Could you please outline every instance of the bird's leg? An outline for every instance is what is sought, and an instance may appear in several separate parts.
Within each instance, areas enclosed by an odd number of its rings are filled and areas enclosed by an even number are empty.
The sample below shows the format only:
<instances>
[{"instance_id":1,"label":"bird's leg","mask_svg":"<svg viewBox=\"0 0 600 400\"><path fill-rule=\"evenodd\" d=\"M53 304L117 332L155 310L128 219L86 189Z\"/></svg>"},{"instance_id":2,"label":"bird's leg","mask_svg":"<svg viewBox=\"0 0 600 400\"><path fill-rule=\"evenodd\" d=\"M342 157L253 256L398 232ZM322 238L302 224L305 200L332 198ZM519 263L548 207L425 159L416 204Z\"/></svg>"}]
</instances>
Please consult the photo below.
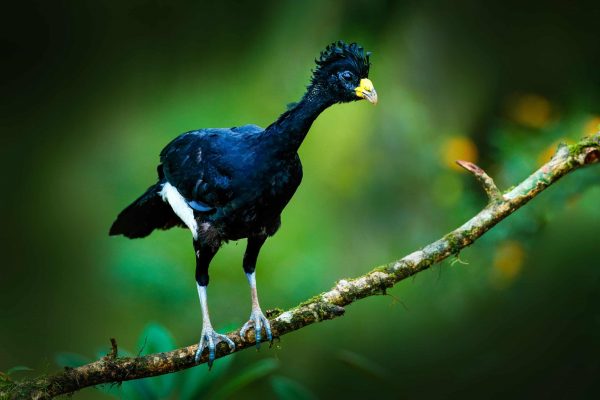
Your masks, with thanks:
<instances>
[{"instance_id":1,"label":"bird's leg","mask_svg":"<svg viewBox=\"0 0 600 400\"><path fill-rule=\"evenodd\" d=\"M262 328L264 327L267 338L271 343L272 335L270 324L268 320L263 313L260 307L257 292L255 270L258 254L267 237L265 236L248 237L248 245L244 257L243 266L250 286L252 306L252 310L250 316L249 321L244 324L240 331L240 335L244 341L247 332L249 328L254 327L255 331L256 346L260 347L262 332Z\"/></svg>"},{"instance_id":2,"label":"bird's leg","mask_svg":"<svg viewBox=\"0 0 600 400\"><path fill-rule=\"evenodd\" d=\"M198 292L202 313L203 325L198 347L195 356L196 363L199 362L202 352L207 347L209 352L208 366L211 368L215 358L216 346L219 342L224 341L230 347L231 351L235 351L235 343L225 335L219 334L215 332L210 321L207 300L207 288L209 280L208 268L211 261L218 249L208 245L204 245L195 241L194 246L196 254L196 277Z\"/></svg>"}]
</instances>

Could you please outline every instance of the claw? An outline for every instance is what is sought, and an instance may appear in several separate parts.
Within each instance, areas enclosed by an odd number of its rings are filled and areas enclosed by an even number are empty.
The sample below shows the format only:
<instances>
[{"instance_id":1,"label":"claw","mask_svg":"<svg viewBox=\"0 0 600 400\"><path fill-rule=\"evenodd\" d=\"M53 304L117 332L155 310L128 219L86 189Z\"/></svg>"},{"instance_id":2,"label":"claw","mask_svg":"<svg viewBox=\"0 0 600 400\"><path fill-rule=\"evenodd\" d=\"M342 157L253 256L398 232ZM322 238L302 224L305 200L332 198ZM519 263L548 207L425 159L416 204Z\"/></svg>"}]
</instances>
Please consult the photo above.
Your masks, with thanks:
<instances>
[{"instance_id":1,"label":"claw","mask_svg":"<svg viewBox=\"0 0 600 400\"><path fill-rule=\"evenodd\" d=\"M213 330L211 326L205 326L202 331L199 343L198 348L195 355L195 362L199 363L202 353L206 347L209 352L208 365L209 369L211 368L216 356L216 347L220 342L224 342L230 347L230 352L234 351L236 347L234 342L230 338L223 334L219 334Z\"/></svg>"},{"instance_id":2,"label":"claw","mask_svg":"<svg viewBox=\"0 0 600 400\"><path fill-rule=\"evenodd\" d=\"M260 344L262 337L262 330L264 327L268 341L272 343L272 333L269 320L266 318L260 309L256 309L251 312L249 320L244 324L240 331L240 335L242 340L246 341L246 334L248 330L252 327L255 331L256 346L260 349Z\"/></svg>"}]
</instances>

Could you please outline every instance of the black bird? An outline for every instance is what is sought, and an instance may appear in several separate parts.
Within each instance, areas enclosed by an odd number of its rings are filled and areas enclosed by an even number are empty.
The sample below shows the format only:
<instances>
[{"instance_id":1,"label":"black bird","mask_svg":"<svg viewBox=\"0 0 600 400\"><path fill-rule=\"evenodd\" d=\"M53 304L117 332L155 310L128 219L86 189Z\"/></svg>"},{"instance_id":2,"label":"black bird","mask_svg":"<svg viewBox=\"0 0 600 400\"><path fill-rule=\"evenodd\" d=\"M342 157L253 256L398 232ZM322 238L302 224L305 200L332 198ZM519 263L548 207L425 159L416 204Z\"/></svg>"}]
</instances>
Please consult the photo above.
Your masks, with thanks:
<instances>
[{"instance_id":1,"label":"black bird","mask_svg":"<svg viewBox=\"0 0 600 400\"><path fill-rule=\"evenodd\" d=\"M148 188L144 194L120 213L110 230L110 235L123 235L130 238L140 238L148 235L155 229L168 229L175 226L187 227L191 230L196 257L196 281L202 311L203 325L196 357L197 362L206 346L209 350L209 367L214 360L216 344L224 340L233 351L235 345L229 338L214 331L209 318L206 289L209 282L208 267L223 242L248 238L243 265L251 290L252 309L249 320L239 331L243 339L249 328L254 327L257 347L261 341L261 332L264 327L268 341L272 340L270 324L260 308L256 289L255 268L259 251L267 238L275 234L280 225L280 214L295 192L302 179L302 166L297 152L311 125L320 113L333 104L365 99L373 104L377 104L377 94L368 76L370 64L369 53L355 43L349 44L339 41L330 45L321 53L306 93L298 103L294 104L266 129L253 125L229 128L213 128L191 131L178 136L162 150L158 167L158 182Z\"/></svg>"}]
</instances>

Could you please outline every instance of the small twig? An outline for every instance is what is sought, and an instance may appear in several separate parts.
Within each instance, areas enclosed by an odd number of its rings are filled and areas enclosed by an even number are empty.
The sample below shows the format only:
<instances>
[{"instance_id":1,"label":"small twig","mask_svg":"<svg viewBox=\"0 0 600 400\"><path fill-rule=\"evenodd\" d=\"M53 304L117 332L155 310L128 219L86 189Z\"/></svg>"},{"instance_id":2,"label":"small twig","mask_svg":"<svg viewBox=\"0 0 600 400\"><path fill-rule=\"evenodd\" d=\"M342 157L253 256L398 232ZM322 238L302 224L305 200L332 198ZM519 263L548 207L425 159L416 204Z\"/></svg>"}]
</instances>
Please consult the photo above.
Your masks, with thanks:
<instances>
[{"instance_id":1,"label":"small twig","mask_svg":"<svg viewBox=\"0 0 600 400\"><path fill-rule=\"evenodd\" d=\"M111 359L113 360L117 359L118 355L118 351L116 339L114 338L110 338L111 346L111 350L107 356Z\"/></svg>"},{"instance_id":2,"label":"small twig","mask_svg":"<svg viewBox=\"0 0 600 400\"><path fill-rule=\"evenodd\" d=\"M463 168L468 171L472 173L482 185L488 197L491 202L497 202L503 200L502 194L496 185L493 179L481 168L473 163L467 161L461 160L457 160L456 163Z\"/></svg>"},{"instance_id":3,"label":"small twig","mask_svg":"<svg viewBox=\"0 0 600 400\"><path fill-rule=\"evenodd\" d=\"M386 296L388 296L392 298L393 300L393 302L401 304L406 311L410 310L409 309L405 303L398 297L389 293L386 293Z\"/></svg>"},{"instance_id":4,"label":"small twig","mask_svg":"<svg viewBox=\"0 0 600 400\"><path fill-rule=\"evenodd\" d=\"M463 225L427 246L385 266L376 268L364 275L353 279L341 280L330 290L320 294L270 320L274 336L278 337L317 322L338 317L344 314L344 307L362 298L381 294L383 290L440 262L470 245L485 233L565 175L583 166L600 162L600 133L573 145L561 147L551 160L511 190L502 195L488 175L473 163L459 162L461 166L473 173L482 183L490 200L489 204ZM124 357L108 360L104 358L89 364L49 376L16 382L8 389L0 389L0 398L11 398L16 397L46 399L79 390L85 387L114 382L137 379L170 373L195 366L194 356L197 348L196 344L167 352L135 357ZM227 335L236 345L235 352L255 345L254 331L249 332L245 342L236 331ZM217 358L229 355L228 347L222 343L217 348ZM207 355L203 354L200 363L207 362ZM116 356L116 341L113 347Z\"/></svg>"},{"instance_id":5,"label":"small twig","mask_svg":"<svg viewBox=\"0 0 600 400\"><path fill-rule=\"evenodd\" d=\"M454 258L451 262L451 266L453 266L457 263L464 265L469 265L469 262L465 261L460 258L460 254L456 254Z\"/></svg>"},{"instance_id":6,"label":"small twig","mask_svg":"<svg viewBox=\"0 0 600 400\"><path fill-rule=\"evenodd\" d=\"M144 339L144 341L142 345L137 354L137 357L140 357L147 343L147 336L145 336Z\"/></svg>"}]
</instances>

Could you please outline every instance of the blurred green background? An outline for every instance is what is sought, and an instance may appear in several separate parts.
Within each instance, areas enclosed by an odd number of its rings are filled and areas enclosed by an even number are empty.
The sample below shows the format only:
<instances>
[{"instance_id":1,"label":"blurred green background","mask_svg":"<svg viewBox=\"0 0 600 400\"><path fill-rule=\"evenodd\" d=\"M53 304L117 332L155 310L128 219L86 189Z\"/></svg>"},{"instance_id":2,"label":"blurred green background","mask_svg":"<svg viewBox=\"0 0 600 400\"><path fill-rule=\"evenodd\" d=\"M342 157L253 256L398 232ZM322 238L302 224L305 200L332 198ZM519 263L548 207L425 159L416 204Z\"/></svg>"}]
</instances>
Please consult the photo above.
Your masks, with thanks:
<instances>
[{"instance_id":1,"label":"blurred green background","mask_svg":"<svg viewBox=\"0 0 600 400\"><path fill-rule=\"evenodd\" d=\"M159 151L178 133L197 128L269 123L302 95L318 52L333 40L357 41L373 53L371 75L381 101L376 108L365 102L334 106L318 118L301 150L305 180L284 213L282 230L263 247L257 271L262 306L286 308L329 288L340 278L356 276L425 245L464 222L485 204L484 194L472 177L454 168L454 159L470 159L486 169L503 189L516 184L549 158L559 141L573 141L597 130L600 120L600 7L596 1L407 2L365 1L239 1L174 3L169 1L21 2L5 6L1 16L1 162L0 371L22 364L35 370L15 377L47 373L105 351L112 336L132 354L195 343L202 325L194 280L194 259L189 231L158 232L141 241L107 237L108 229L118 212L154 181ZM348 308L345 317L285 336L271 349L241 352L208 374L205 366L171 377L114 387L83 390L75 398L296 398L365 397L418 398L597 397L600 368L600 270L598 248L600 233L600 168L592 167L567 177L460 254L460 262L446 262L396 286L387 296L366 299ZM250 312L249 292L241 266L244 243L229 243L211 264L210 307L216 329L240 327Z\"/></svg>"}]
</instances>

